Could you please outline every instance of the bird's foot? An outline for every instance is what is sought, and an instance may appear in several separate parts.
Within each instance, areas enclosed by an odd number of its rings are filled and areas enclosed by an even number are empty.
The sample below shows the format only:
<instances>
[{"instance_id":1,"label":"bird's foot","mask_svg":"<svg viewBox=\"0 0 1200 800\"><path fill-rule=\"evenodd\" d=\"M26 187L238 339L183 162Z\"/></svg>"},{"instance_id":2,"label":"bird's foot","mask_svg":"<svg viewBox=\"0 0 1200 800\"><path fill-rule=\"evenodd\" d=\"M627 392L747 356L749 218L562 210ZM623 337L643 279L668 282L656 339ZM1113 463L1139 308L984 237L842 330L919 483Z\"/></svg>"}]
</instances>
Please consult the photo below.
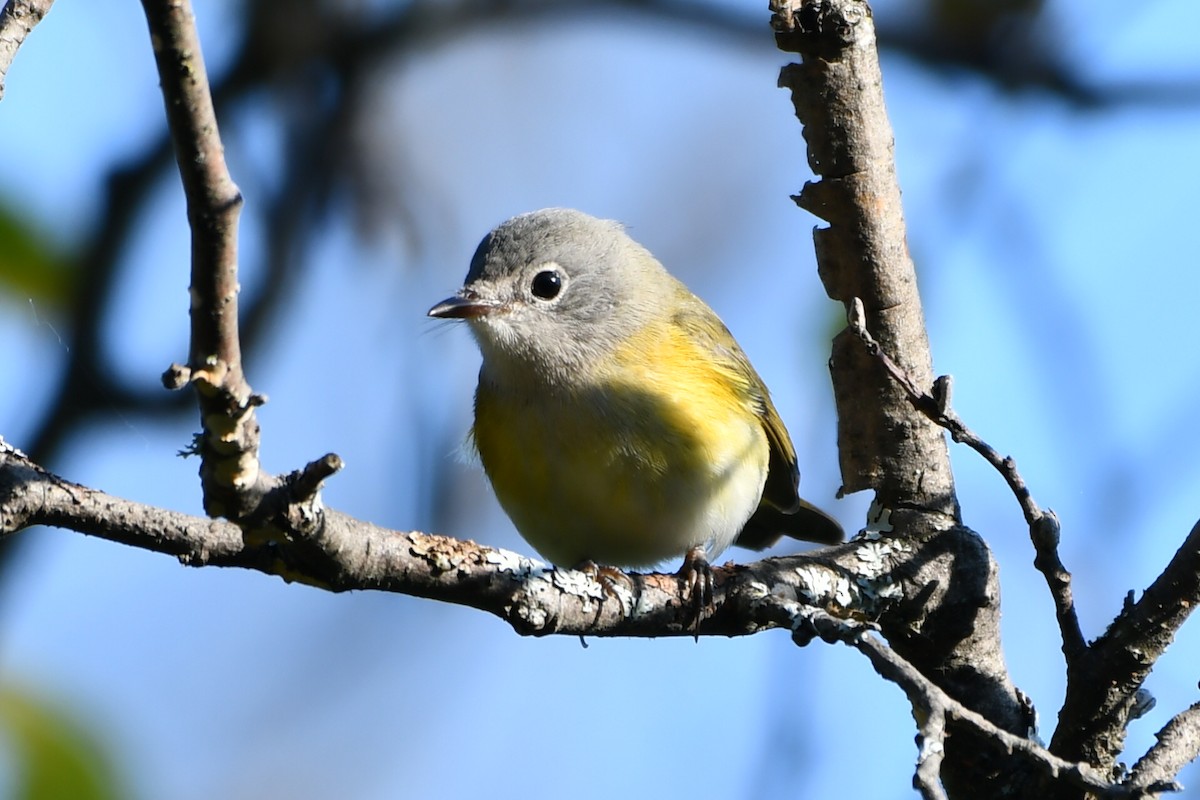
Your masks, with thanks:
<instances>
[{"instance_id":1,"label":"bird's foot","mask_svg":"<svg viewBox=\"0 0 1200 800\"><path fill-rule=\"evenodd\" d=\"M698 641L699 627L704 618L715 612L714 597L714 580L712 568L709 563L703 546L694 546L685 555L683 563L676 575L683 585L684 597L690 606L690 618L688 626Z\"/></svg>"},{"instance_id":2,"label":"bird's foot","mask_svg":"<svg viewBox=\"0 0 1200 800\"><path fill-rule=\"evenodd\" d=\"M573 568L584 573L601 587L604 599L610 598L616 600L624 606L624 599L636 594L637 585L629 574L615 567L598 564L590 560L585 560Z\"/></svg>"}]
</instances>

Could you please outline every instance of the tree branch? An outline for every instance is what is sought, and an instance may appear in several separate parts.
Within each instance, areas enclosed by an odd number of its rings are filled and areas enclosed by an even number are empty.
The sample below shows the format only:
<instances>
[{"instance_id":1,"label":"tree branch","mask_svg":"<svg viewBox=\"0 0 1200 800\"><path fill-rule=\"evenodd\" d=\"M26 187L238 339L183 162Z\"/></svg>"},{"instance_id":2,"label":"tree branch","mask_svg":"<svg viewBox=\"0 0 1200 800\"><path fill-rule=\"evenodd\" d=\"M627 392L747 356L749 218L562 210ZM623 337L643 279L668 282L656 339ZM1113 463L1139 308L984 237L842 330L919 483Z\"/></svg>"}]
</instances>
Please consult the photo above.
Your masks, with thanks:
<instances>
[{"instance_id":1,"label":"tree branch","mask_svg":"<svg viewBox=\"0 0 1200 800\"><path fill-rule=\"evenodd\" d=\"M17 51L34 28L50 10L54 0L9 0L0 12L0 100L4 96L6 76Z\"/></svg>"},{"instance_id":2,"label":"tree branch","mask_svg":"<svg viewBox=\"0 0 1200 800\"><path fill-rule=\"evenodd\" d=\"M241 567L334 591L376 589L470 606L499 616L524 635L691 636L695 613L681 575L630 573L628 584L607 585L586 571L554 569L511 552L432 534L392 531L325 509L317 527L296 523L288 537L263 537L229 522L196 517L125 500L71 482L45 470L0 439L0 536L38 524L62 527L142 549L171 555L187 566ZM778 602L817 604L873 617L899 593L884 574L906 551L882 552L876 543L853 543L812 553L714 568L714 611L700 622L700 635L736 636L792 624ZM263 504L296 507L336 465L326 457L281 480L279 488Z\"/></svg>"},{"instance_id":3,"label":"tree branch","mask_svg":"<svg viewBox=\"0 0 1200 800\"><path fill-rule=\"evenodd\" d=\"M1056 514L1040 509L1011 457L1005 457L976 435L950 407L951 381L948 375L937 378L930 393L922 389L883 349L867 329L861 302L856 297L850 305L849 326L907 395L913 407L950 432L953 439L974 449L1004 477L1023 511L1036 552L1035 567L1043 573L1054 600L1068 673L1068 689L1050 749L1071 761L1111 767L1121 750L1127 725L1136 715L1138 694L1148 674L1200 600L1200 521L1196 524L1165 570L1136 603L1129 603L1102 637L1089 646L1083 637L1071 591L1071 578L1058 553L1060 526ZM1185 764L1200 755L1200 738L1188 738L1193 726L1200 730L1200 723L1181 723L1172 731L1170 755L1144 756L1147 776L1138 786L1163 785Z\"/></svg>"},{"instance_id":4,"label":"tree branch","mask_svg":"<svg viewBox=\"0 0 1200 800\"><path fill-rule=\"evenodd\" d=\"M1198 520L1166 567L1137 602L1128 602L1109 628L1069 670L1066 695L1050 748L1067 758L1080 757L1094 764L1114 764L1122 749L1127 725L1134 716L1138 693L1154 665L1200 601L1200 524Z\"/></svg>"},{"instance_id":5,"label":"tree branch","mask_svg":"<svg viewBox=\"0 0 1200 800\"><path fill-rule=\"evenodd\" d=\"M186 564L240 566L336 590L372 588L467 604L500 616L524 634L691 635L692 610L676 575L631 575L629 585L603 585L584 572L550 569L515 554L439 536L388 531L322 508L320 483L340 468L340 458L328 455L281 479L261 472L254 407L263 401L244 378L238 328L237 222L242 199L225 165L200 49L188 1L144 0L192 229L192 341L187 366L174 365L163 378L173 388L196 384L205 431L199 445L206 511L236 519L238 525L177 514L114 498L49 474L0 442L0 534L34 524L59 525L175 556ZM1177 733L1146 755L1146 788L1113 787L1079 764L1061 761L1019 735L1020 707L998 650L996 568L980 538L961 526L943 435L903 400L920 410L911 387L906 395L853 340L853 324L836 341L832 366L841 422L844 491L873 488L898 521L894 535L803 556L716 569L715 612L699 626L702 634L738 635L796 623L794 608L803 607L809 620L851 613L874 619L896 649L860 632L851 644L866 653L882 675L901 684L924 712L918 719L922 743L915 783L926 797L947 796L939 780L944 765L961 785L981 773L978 764L961 767L943 759L949 726L961 756L982 740L993 750L1022 753L1038 761L1044 774L1106 797L1127 797L1170 788L1151 772L1192 749L1163 743L1192 736L1192 714L1178 715ZM781 0L775 8L780 45L794 45L805 63L785 68L780 80L789 84L810 145L810 161L822 180L807 185L796 202L832 224L815 235L822 276L831 297L846 302L865 333L867 318L898 362L889 362L915 386L931 384L932 368L911 262L907 254L869 11L861 0ZM1011 461L991 451L1026 513L1043 571L1056 598L1067 656L1086 650L1071 601L1069 575L1057 559L1058 520L1037 507ZM1154 595L1165 575L1118 619L1106 637L1141 637L1164 648L1182 618L1165 603L1186 576ZM949 383L942 380L929 398L949 420ZM1173 562L1193 567L1198 547L1185 545ZM954 696L969 698L986 716L961 705ZM1151 639L1154 624L1168 629L1165 639ZM1054 558L1042 561L1042 540Z\"/></svg>"},{"instance_id":6,"label":"tree branch","mask_svg":"<svg viewBox=\"0 0 1200 800\"><path fill-rule=\"evenodd\" d=\"M777 43L782 50L801 54L802 62L783 67L779 85L788 88L808 146L808 164L820 180L806 183L795 202L830 225L813 231L819 274L830 297L847 304L855 297L862 297L871 329L905 369L919 381L932 380L931 358L913 263L908 253L899 187L894 170L893 136L885 109L871 11L864 0L780 0L771 4ZM943 432L912 409L903 393L865 353L851 332L845 330L834 340L831 369L839 416L838 437L844 493L874 489L885 508L915 508L958 523L960 517Z\"/></svg>"},{"instance_id":7,"label":"tree branch","mask_svg":"<svg viewBox=\"0 0 1200 800\"><path fill-rule=\"evenodd\" d=\"M1184 766L1200 756L1200 701L1192 705L1174 717L1156 734L1157 742L1134 766L1126 783L1133 787L1149 787L1157 783L1172 780Z\"/></svg>"},{"instance_id":8,"label":"tree branch","mask_svg":"<svg viewBox=\"0 0 1200 800\"><path fill-rule=\"evenodd\" d=\"M933 393L925 391L886 353L867 328L861 301L855 297L850 305L849 327L864 343L871 354L879 360L893 380L901 386L914 407L935 423L949 431L954 441L966 444L978 453L1001 474L1010 487L1023 511L1036 552L1035 567L1043 573L1051 592L1060 629L1063 652L1069 667L1087 649L1078 618L1071 588L1071 575L1062 563L1058 553L1060 525L1056 515L1051 511L1043 512L1037 504L1011 457L1004 457L967 427L950 406L951 380L949 376L940 376L933 384Z\"/></svg>"},{"instance_id":9,"label":"tree branch","mask_svg":"<svg viewBox=\"0 0 1200 800\"><path fill-rule=\"evenodd\" d=\"M999 634L999 589L995 562L980 536L962 526L944 432L912 407L906 394L848 328L835 337L830 365L839 420L838 438L844 493L874 488L878 505L889 511L892 530L883 536L909 542L921 556L907 561L896 575L899 582L917 587L894 612L880 619L880 630L897 652L950 696L960 698L1002 730L1024 734L1026 715L1004 663ZM808 164L820 180L806 183L795 202L829 224L813 231L819 274L830 297L850 307L860 297L868 325L899 365L919 383L932 384L932 364L913 264L909 255L893 158L893 136L885 109L871 12L864 0L775 0L771 5L777 46L802 58L781 70L780 85L788 88L808 146ZM1002 797L1012 774L1004 781L982 781L980 775L1005 775L1001 758L960 718L953 718L940 780L951 797Z\"/></svg>"},{"instance_id":10,"label":"tree branch","mask_svg":"<svg viewBox=\"0 0 1200 800\"><path fill-rule=\"evenodd\" d=\"M323 527L286 539L256 539L231 522L196 517L125 500L68 481L45 470L0 439L0 536L37 524L65 527L116 542L171 555L186 565L246 568L334 591L371 589L396 592L474 607L504 619L521 635L693 636L693 610L682 578L675 574L630 574L628 584L606 585L585 571L553 569L511 552L425 533L391 531L327 510ZM740 636L780 627L791 630L796 644L805 645L815 637L847 643L866 655L881 676L900 685L920 712L922 741L916 780L925 798L945 797L936 779L945 749L946 719L967 727L997 754L1018 754L1048 778L1110 798L1142 797L1174 786L1145 767L1139 785L1117 786L1104 782L1087 765L1067 763L1025 737L1013 735L958 702L870 632L874 626L854 620L878 618L895 605L902 590L890 579L917 551L870 538L811 553L714 568L714 611L700 623L700 635ZM310 482L331 469L326 457L281 482L311 489ZM1168 746L1170 732L1163 732L1159 745ZM1196 724L1192 716L1174 725Z\"/></svg>"},{"instance_id":11,"label":"tree branch","mask_svg":"<svg viewBox=\"0 0 1200 800\"><path fill-rule=\"evenodd\" d=\"M914 706L921 728L921 749L914 784L926 799L946 797L941 787L936 785L936 767L930 769L930 764L940 764L945 742L944 720L950 718L967 724L989 741L990 746L1008 754L1015 754L1032 763L1041 774L1048 778L1104 798L1139 798L1161 792L1179 790L1173 782L1162 780L1140 786L1125 786L1106 782L1098 772L1085 763L1073 763L1060 758L1028 737L1016 735L999 727L954 699L882 641L870 633L870 627L859 622L836 618L821 609L795 608L793 619L794 637L801 646L810 640L814 632L826 641L840 641L858 650L866 656L880 676L900 686Z\"/></svg>"},{"instance_id":12,"label":"tree branch","mask_svg":"<svg viewBox=\"0 0 1200 800\"><path fill-rule=\"evenodd\" d=\"M1061 526L1053 511L1041 511L1011 457L1005 457L976 435L950 407L951 381L947 375L934 380L932 393L924 390L886 353L867 328L861 300L854 298L850 305L849 326L897 384L903 388L914 408L951 433L953 439L974 449L1004 477L1022 509L1036 550L1035 565L1044 575L1054 600L1068 673L1068 689L1050 749L1070 760L1110 767L1121 751L1128 722L1136 716L1137 698L1146 677L1200 600L1200 520L1165 569L1136 603L1130 602L1104 635L1089 647L1083 636L1071 592L1071 578L1058 553ZM1160 786L1200 753L1200 725L1185 711L1163 733L1172 744L1168 754L1162 754L1163 742L1141 759L1147 764L1142 789L1157 781Z\"/></svg>"},{"instance_id":13,"label":"tree branch","mask_svg":"<svg viewBox=\"0 0 1200 800\"><path fill-rule=\"evenodd\" d=\"M253 393L243 373L238 327L237 220L243 200L227 169L193 13L188 0L143 0L169 125L184 190L192 236L191 259L191 342L188 366L173 365L163 377L168 388L180 388L189 383L196 385L204 433L198 442L205 510L211 515L240 519L248 515L272 484L258 464L259 430L254 408L266 399Z\"/></svg>"}]
</instances>

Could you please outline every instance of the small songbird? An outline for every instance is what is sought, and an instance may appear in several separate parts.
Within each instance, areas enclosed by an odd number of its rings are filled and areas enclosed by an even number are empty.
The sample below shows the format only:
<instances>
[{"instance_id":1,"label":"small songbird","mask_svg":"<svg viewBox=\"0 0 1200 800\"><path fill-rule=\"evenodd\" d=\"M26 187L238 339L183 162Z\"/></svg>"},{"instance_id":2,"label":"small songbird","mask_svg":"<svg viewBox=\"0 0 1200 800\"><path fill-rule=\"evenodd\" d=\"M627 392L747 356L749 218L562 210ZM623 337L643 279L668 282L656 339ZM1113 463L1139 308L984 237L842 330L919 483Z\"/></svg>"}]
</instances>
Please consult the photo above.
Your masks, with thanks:
<instances>
[{"instance_id":1,"label":"small songbird","mask_svg":"<svg viewBox=\"0 0 1200 800\"><path fill-rule=\"evenodd\" d=\"M794 447L761 379L720 318L615 223L569 209L547 209L514 217L488 234L478 247L461 290L428 311L431 317L466 319L481 351L482 361L475 401L474 444L500 503L527 542L552 563L569 568L584 563L621 567L650 567L687 553L713 559L732 543L759 550L785 536L826 544L841 542L844 532L835 520L798 497L799 474Z\"/></svg>"}]
</instances>

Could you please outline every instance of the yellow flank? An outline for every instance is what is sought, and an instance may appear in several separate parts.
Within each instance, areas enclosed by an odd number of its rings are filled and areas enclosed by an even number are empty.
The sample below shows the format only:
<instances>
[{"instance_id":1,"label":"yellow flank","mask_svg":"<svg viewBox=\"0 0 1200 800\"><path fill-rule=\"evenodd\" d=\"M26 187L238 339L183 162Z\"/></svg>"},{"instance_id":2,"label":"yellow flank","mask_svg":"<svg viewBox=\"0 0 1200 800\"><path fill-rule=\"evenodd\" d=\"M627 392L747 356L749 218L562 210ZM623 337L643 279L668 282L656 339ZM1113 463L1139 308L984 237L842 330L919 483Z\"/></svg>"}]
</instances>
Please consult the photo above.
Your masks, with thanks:
<instances>
[{"instance_id":1,"label":"yellow flank","mask_svg":"<svg viewBox=\"0 0 1200 800\"><path fill-rule=\"evenodd\" d=\"M698 343L679 322L684 317L667 317L638 330L615 351L597 362L586 378L548 391L544 386L496 386L482 376L476 398L475 444L500 502L529 544L557 565L573 566L588 559L605 565L652 566L701 543L715 553L730 545L758 504L768 469L768 443L748 378L726 357Z\"/></svg>"}]
</instances>

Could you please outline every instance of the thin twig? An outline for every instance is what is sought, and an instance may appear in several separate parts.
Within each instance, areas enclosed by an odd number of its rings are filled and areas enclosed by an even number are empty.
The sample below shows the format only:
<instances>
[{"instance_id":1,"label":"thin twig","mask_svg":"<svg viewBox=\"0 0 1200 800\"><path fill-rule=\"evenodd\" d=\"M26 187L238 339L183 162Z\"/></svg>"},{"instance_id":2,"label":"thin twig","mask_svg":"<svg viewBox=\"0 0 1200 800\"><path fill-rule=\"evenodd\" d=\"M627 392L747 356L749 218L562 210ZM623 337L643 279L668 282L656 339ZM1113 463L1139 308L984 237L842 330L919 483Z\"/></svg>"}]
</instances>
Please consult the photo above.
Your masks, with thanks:
<instances>
[{"instance_id":1,"label":"thin twig","mask_svg":"<svg viewBox=\"0 0 1200 800\"><path fill-rule=\"evenodd\" d=\"M8 0L0 14L0 100L4 96L6 76L17 51L35 26L41 21L51 8L54 0Z\"/></svg>"},{"instance_id":2,"label":"thin twig","mask_svg":"<svg viewBox=\"0 0 1200 800\"><path fill-rule=\"evenodd\" d=\"M1177 633L1200 603L1200 521L1197 521L1168 564L1135 602L1131 592L1122 610L1107 630L1090 645L1087 655L1068 674L1067 689L1057 728L1051 740L1051 748L1065 756L1099 764L1113 761L1122 749L1125 729L1144 704L1139 695L1152 668L1174 640Z\"/></svg>"},{"instance_id":3,"label":"thin twig","mask_svg":"<svg viewBox=\"0 0 1200 800\"><path fill-rule=\"evenodd\" d=\"M1062 650L1070 666L1087 648L1073 600L1070 574L1061 561L1058 552L1061 528L1057 517L1052 510L1041 511L1012 458L1003 456L969 429L951 407L951 381L948 375L935 380L932 393L925 391L885 352L867 329L862 301L853 297L848 310L848 325L906 394L915 408L950 433L953 440L971 447L999 472L1008 484L1022 509L1035 549L1035 567L1044 575L1054 602L1062 640Z\"/></svg>"},{"instance_id":4,"label":"thin twig","mask_svg":"<svg viewBox=\"0 0 1200 800\"><path fill-rule=\"evenodd\" d=\"M952 438L971 447L1002 473L1024 511L1036 553L1035 566L1044 574L1054 600L1068 671L1068 691L1051 745L1054 751L1091 763L1107 763L1119 749L1137 694L1148 672L1200 600L1200 525L1199 521L1164 571L1136 603L1129 603L1106 633L1090 646L1083 639L1070 586L1071 577L1058 556L1059 523L1052 511L1039 509L1012 458L1003 456L972 432L950 407L950 379L944 376L935 381L932 393L923 391L883 350L867 329L861 302L856 298L849 304L849 326L907 394L914 407L951 433Z\"/></svg>"},{"instance_id":5,"label":"thin twig","mask_svg":"<svg viewBox=\"0 0 1200 800\"><path fill-rule=\"evenodd\" d=\"M1186 765L1200 756L1200 701L1174 716L1156 735L1157 743L1134 765L1126 784L1132 787L1145 787L1169 781Z\"/></svg>"},{"instance_id":6,"label":"thin twig","mask_svg":"<svg viewBox=\"0 0 1200 800\"><path fill-rule=\"evenodd\" d=\"M810 640L813 627L825 641L840 641L862 652L880 676L900 686L925 719L921 726L921 752L914 784L925 797L943 797L940 787L933 789L930 770L938 766L945 737L944 720L948 718L968 725L1008 754L1020 754L1037 765L1044 775L1057 780L1064 780L1074 787L1107 799L1140 798L1177 789L1174 783L1158 782L1148 786L1126 786L1107 782L1089 765L1064 760L1029 738L1018 736L995 725L986 718L955 700L874 634L870 626L856 621L840 619L821 609L795 604L792 608L794 638L799 631L798 644ZM927 765L932 758L933 768Z\"/></svg>"}]
</instances>

